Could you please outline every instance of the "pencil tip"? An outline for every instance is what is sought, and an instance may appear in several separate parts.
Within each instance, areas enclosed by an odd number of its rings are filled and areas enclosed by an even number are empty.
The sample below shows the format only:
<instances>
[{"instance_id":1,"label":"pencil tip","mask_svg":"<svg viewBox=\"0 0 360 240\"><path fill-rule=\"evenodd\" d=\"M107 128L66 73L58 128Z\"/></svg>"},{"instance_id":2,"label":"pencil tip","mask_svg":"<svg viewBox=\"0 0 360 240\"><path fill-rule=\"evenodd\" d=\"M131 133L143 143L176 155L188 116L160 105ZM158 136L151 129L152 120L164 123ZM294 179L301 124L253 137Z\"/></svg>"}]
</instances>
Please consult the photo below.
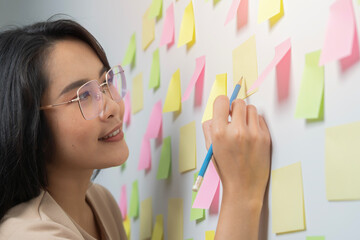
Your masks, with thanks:
<instances>
[{"instance_id":1,"label":"pencil tip","mask_svg":"<svg viewBox=\"0 0 360 240\"><path fill-rule=\"evenodd\" d=\"M243 75L238 82L237 85L238 83L241 87L244 77L243 79Z\"/></svg>"}]
</instances>

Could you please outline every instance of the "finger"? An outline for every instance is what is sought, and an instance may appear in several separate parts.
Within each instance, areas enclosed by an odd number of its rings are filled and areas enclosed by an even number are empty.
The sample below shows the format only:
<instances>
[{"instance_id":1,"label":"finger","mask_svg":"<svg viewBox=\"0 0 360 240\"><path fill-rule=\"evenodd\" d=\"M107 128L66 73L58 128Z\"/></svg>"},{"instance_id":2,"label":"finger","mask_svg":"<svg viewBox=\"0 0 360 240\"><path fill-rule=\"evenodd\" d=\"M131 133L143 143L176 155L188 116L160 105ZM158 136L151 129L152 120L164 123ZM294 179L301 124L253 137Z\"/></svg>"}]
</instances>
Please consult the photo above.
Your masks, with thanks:
<instances>
[{"instance_id":1,"label":"finger","mask_svg":"<svg viewBox=\"0 0 360 240\"><path fill-rule=\"evenodd\" d=\"M232 123L233 123L237 126L246 126L246 114L247 116L246 109L246 104L244 100L240 99L235 99L232 103L231 110L232 108L232 118L231 116Z\"/></svg>"},{"instance_id":2,"label":"finger","mask_svg":"<svg viewBox=\"0 0 360 240\"><path fill-rule=\"evenodd\" d=\"M229 108L229 100L227 96L221 95L216 98L213 105L213 118L212 127L214 128L226 126L228 124Z\"/></svg>"},{"instance_id":3,"label":"finger","mask_svg":"<svg viewBox=\"0 0 360 240\"><path fill-rule=\"evenodd\" d=\"M266 122L263 116L260 115L259 118L259 123L260 129L269 133L269 130Z\"/></svg>"},{"instance_id":4,"label":"finger","mask_svg":"<svg viewBox=\"0 0 360 240\"><path fill-rule=\"evenodd\" d=\"M247 123L251 130L252 129L259 129L259 116L256 107L253 105L249 105L246 107L247 111Z\"/></svg>"},{"instance_id":5,"label":"finger","mask_svg":"<svg viewBox=\"0 0 360 240\"><path fill-rule=\"evenodd\" d=\"M204 122L203 122L202 126L205 139L206 147L208 150L211 144L211 133L210 135L211 122L213 121L209 120Z\"/></svg>"}]
</instances>

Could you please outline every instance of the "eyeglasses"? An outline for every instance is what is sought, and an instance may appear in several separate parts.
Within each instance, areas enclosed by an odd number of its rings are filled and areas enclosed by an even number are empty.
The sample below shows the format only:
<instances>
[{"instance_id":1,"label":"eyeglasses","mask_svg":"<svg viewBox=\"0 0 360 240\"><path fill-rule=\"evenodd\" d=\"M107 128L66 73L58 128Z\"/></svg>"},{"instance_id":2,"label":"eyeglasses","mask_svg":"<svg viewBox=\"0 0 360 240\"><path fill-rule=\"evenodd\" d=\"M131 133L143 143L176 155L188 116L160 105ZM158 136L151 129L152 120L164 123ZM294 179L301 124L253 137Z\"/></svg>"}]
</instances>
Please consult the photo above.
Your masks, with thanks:
<instances>
[{"instance_id":1,"label":"eyeglasses","mask_svg":"<svg viewBox=\"0 0 360 240\"><path fill-rule=\"evenodd\" d=\"M95 118L101 114L103 110L103 94L101 93L106 93L106 89L109 93L111 98L116 102L120 102L126 93L126 80L125 76L124 71L120 65L116 65L109 70L105 76L106 80L103 84L99 84L98 80L93 80L89 81L78 88L77 93L77 98L71 100L66 102L58 103L40 107L40 110L50 109L54 107L62 106L71 103L78 102L79 107L83 117L87 120L90 120Z\"/></svg>"}]
</instances>

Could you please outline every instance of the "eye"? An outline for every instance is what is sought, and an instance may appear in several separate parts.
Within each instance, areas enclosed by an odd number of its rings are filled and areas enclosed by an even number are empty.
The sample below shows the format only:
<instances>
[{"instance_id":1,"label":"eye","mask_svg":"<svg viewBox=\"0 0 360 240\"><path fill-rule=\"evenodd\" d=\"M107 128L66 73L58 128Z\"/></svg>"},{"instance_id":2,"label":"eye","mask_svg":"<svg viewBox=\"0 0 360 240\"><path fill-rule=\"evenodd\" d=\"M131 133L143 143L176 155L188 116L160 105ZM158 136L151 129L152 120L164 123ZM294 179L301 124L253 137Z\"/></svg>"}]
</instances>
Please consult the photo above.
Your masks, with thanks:
<instances>
[{"instance_id":1,"label":"eye","mask_svg":"<svg viewBox=\"0 0 360 240\"><path fill-rule=\"evenodd\" d=\"M89 96L90 98L90 92L88 91L84 91L86 92L81 93L79 96L80 101L86 100Z\"/></svg>"}]
</instances>

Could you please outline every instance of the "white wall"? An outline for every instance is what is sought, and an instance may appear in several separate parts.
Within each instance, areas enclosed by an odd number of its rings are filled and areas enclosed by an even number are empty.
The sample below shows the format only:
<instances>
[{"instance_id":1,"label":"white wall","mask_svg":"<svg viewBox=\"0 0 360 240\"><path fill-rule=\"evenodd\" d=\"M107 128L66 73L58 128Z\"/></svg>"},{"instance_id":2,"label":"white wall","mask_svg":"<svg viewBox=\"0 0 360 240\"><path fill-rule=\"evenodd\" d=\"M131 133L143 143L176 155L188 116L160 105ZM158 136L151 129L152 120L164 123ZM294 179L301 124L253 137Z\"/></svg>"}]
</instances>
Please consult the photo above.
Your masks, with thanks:
<instances>
[{"instance_id":1,"label":"white wall","mask_svg":"<svg viewBox=\"0 0 360 240\"><path fill-rule=\"evenodd\" d=\"M265 115L272 134L273 148L272 170L301 160L302 167L307 231L276 236L271 231L271 208L269 214L268 229L261 227L269 239L289 239L300 240L312 235L325 235L327 240L344 239L360 239L359 225L360 221L360 201L328 202L325 195L324 154L325 127L332 126L360 120L360 99L358 91L360 87L360 67L359 62L345 73L341 73L338 63L333 62L325 66L325 118L323 122L308 124L303 120L293 118L305 60L305 54L322 48L329 11L329 6L335 1L323 0L319 1L305 0L284 0L285 15L274 28L270 30L267 23L257 24L257 0L249 0L249 23L242 30L236 31L235 21L224 27L224 23L231 0L222 0L215 7L210 0L207 4L204 0L193 1L195 14L196 36L196 43L189 52L186 47L176 48L183 11L190 0L163 0L163 18L157 22L155 40L145 52L141 49L142 16L152 0L105 0L101 1L89 0L74 1L68 0L55 1L43 0L0 0L0 25L16 24L20 25L46 19L56 13L66 13L73 17L91 31L104 47L112 65L121 62L125 53L131 34L136 31L137 48L136 57L136 67L131 71L129 67L125 68L128 84L131 90L131 79L142 71L144 78L144 109L132 117L132 123L125 133L130 150L130 154L125 171L115 168L103 170L96 181L104 185L119 199L121 185L126 183L129 202L132 181L139 180L140 201L152 196L153 202L153 221L158 213L164 214L164 223L167 218L167 198L180 197L184 199L184 238L205 239L205 230L215 230L218 216L206 216L206 220L197 224L190 222L191 192L194 171L179 175L178 163L179 128L191 121L196 120L197 155L199 170L206 152L201 126L201 120L206 101L216 74L228 73L228 93L232 92L232 50L254 34L256 35L259 75L273 58L275 46L290 36L292 44L290 91L289 98L285 103L279 104L276 97L276 78L274 69L268 76L258 92L247 101L255 105ZM141 138L145 132L152 107L160 98L164 102L171 75L179 68L181 73L181 87L184 92L195 68L195 58L206 54L206 63L203 104L200 108L193 108L193 96L183 104L180 116L174 119L171 113L163 114L163 137L171 135L173 164L171 178L166 181L156 181L156 174L161 147L156 148L152 140L152 170L147 174L137 171ZM171 2L175 2L175 45L167 51L165 47L160 48L161 78L161 87L155 92L147 89L153 52L159 45L166 8ZM132 239L139 239L140 220L131 221ZM359 5L354 1L354 9L359 26Z\"/></svg>"}]
</instances>

